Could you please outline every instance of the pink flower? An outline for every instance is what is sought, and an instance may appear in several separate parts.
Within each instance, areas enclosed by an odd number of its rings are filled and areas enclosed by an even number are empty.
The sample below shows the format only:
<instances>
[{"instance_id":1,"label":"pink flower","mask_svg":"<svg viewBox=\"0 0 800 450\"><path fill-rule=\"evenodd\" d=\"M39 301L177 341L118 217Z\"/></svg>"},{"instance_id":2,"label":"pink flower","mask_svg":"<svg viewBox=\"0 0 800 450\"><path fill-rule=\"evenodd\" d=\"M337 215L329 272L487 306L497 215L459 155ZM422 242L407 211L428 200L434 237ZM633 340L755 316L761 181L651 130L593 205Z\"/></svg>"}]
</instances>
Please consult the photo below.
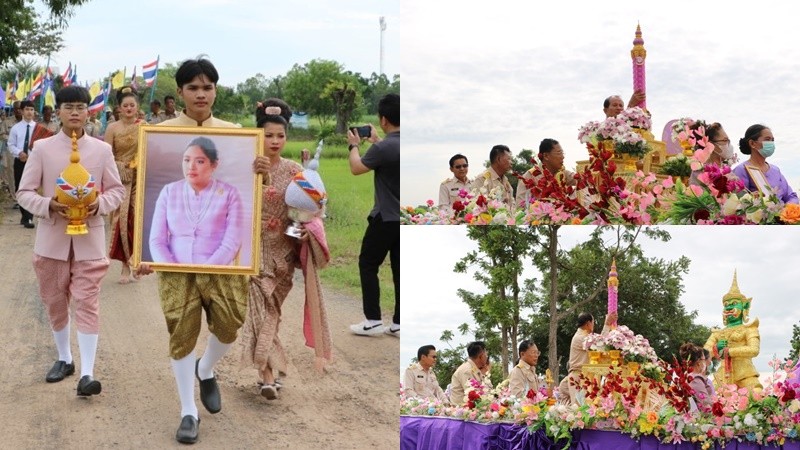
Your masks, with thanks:
<instances>
[{"instance_id":1,"label":"pink flower","mask_svg":"<svg viewBox=\"0 0 800 450\"><path fill-rule=\"evenodd\" d=\"M430 199L425 203L430 207L433 207L434 205L434 201Z\"/></svg>"}]
</instances>

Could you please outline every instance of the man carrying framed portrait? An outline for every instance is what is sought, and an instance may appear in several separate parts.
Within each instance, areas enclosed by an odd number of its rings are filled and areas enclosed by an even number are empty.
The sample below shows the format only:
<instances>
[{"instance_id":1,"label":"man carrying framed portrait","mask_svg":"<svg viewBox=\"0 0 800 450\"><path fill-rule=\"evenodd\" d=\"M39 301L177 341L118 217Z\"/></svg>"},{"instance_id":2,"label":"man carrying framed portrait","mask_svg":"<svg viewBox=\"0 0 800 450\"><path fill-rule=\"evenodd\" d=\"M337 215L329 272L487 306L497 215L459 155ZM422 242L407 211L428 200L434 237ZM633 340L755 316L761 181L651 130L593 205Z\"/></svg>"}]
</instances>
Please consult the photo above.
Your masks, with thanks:
<instances>
[{"instance_id":1,"label":"man carrying framed portrait","mask_svg":"<svg viewBox=\"0 0 800 450\"><path fill-rule=\"evenodd\" d=\"M199 416L194 397L194 378L199 381L201 403L211 414L221 411L221 399L213 367L230 349L245 318L248 299L248 276L235 273L211 273L159 271L158 276L160 298L170 337L169 345L171 361L181 404L181 420L175 439L182 443L195 443L198 437ZM202 57L183 61L176 73L177 92L187 106L179 117L159 123L156 127L197 127L234 128L238 125L214 118L211 111L216 95L216 85L219 78L217 70L209 60ZM184 165L189 152L190 165L196 164L199 158L208 170L217 161L208 153L209 142L202 140L188 146L184 155ZM202 358L196 359L194 351L199 334L202 315L201 310L205 310L210 335ZM206 195L213 195L221 188L234 209L241 201L234 189L215 184ZM231 248L240 245L233 237L227 241L227 250L219 257L226 260ZM141 274L151 273L153 269L149 262L142 262L136 271ZM196 200L202 203L203 192L196 192L197 198L186 198L189 202ZM241 227L240 218L233 218L233 227ZM196 173L197 168L189 168ZM142 190L145 183L140 183Z\"/></svg>"}]
</instances>

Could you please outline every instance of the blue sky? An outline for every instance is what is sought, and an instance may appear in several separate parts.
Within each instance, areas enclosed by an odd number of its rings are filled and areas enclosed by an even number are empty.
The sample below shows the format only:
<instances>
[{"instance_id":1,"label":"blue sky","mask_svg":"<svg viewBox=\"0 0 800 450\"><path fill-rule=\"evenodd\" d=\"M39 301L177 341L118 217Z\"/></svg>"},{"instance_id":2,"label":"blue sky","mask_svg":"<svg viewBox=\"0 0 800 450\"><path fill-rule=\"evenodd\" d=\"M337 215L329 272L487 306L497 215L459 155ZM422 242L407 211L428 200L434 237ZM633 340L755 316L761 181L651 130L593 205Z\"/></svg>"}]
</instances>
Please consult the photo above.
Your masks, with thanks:
<instances>
[{"instance_id":1,"label":"blue sky","mask_svg":"<svg viewBox=\"0 0 800 450\"><path fill-rule=\"evenodd\" d=\"M796 301L797 269L800 265L800 256L794 249L800 247L800 234L795 227L740 226L726 227L691 226L663 226L673 237L668 243L652 241L640 236L639 241L647 257L674 260L685 254L691 261L688 275L683 278L684 292L680 299L686 310L698 312L697 322L709 326L721 327L722 297L729 290L734 270L738 270L738 286L743 294L753 299L750 316L760 319L761 353L754 361L758 371L769 372L768 362L774 356L788 357L792 325L800 323ZM458 335L457 326L466 322L474 326L469 309L457 296L457 288L485 294L486 288L473 279L474 271L464 274L453 273L454 264L468 252L477 249L475 243L466 237L466 226L403 226L400 231L403 245L401 291L403 336L400 351L400 373L408 366L420 346L430 344L447 349L439 339L443 330L452 330L456 335L453 346L471 341L471 336ZM567 249L586 239L595 227L589 226L569 226L560 228L560 247ZM529 262L522 278L541 277ZM621 272L618 278L623 285L625 273ZM633 330L648 337L647 330ZM625 324L625 318L620 316L620 323ZM608 233L608 243L612 236Z\"/></svg>"},{"instance_id":2,"label":"blue sky","mask_svg":"<svg viewBox=\"0 0 800 450\"><path fill-rule=\"evenodd\" d=\"M284 74L296 63L302 64L317 58L339 61L347 69L368 76L380 69L380 37L379 16L385 16L388 27L384 33L384 71L389 77L400 72L399 48L400 42L399 1L351 0L332 2L309 0L301 2L270 2L254 0L193 0L121 2L117 0L92 0L77 9L64 35L65 49L53 56L52 64L64 71L70 61L78 66L79 81L94 81L126 66L128 77L132 74L134 64L141 75L141 66L152 61L160 54L162 62L178 62L205 53L220 71L220 84L233 87L259 72L269 77Z\"/></svg>"},{"instance_id":3,"label":"blue sky","mask_svg":"<svg viewBox=\"0 0 800 450\"><path fill-rule=\"evenodd\" d=\"M520 1L497 2L492 4L473 2L404 0L401 15L404 27L402 49L404 144L403 150L401 204L416 205L437 197L439 182L450 176L447 161L456 152L470 158L470 176L478 174L493 144L507 144L515 154L524 148L536 149L543 138L558 139L566 153L565 165L569 168L589 155L577 139L578 128L589 121L603 119L602 102L608 95L619 94L627 102L632 92L631 50L637 23L641 23L647 56L647 105L652 114L654 135L659 136L668 120L686 116L720 122L736 143L750 125L760 122L772 128L776 141L776 153L769 161L778 166L796 190L800 189L800 136L796 122L800 114L800 59L795 57L800 31L790 3L746 4L675 0L671 2L618 1L610 2L568 1L533 5Z\"/></svg>"}]
</instances>

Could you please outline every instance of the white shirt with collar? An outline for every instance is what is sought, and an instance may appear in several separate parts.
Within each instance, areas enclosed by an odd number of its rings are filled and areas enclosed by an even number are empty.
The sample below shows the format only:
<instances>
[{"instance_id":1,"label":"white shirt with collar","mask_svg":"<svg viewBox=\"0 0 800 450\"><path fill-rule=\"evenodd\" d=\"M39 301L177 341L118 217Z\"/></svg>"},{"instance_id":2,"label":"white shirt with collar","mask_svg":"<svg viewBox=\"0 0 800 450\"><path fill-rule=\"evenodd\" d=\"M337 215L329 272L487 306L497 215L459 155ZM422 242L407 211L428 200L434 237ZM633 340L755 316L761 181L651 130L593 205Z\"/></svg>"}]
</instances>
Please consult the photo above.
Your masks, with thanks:
<instances>
[{"instance_id":1,"label":"white shirt with collar","mask_svg":"<svg viewBox=\"0 0 800 450\"><path fill-rule=\"evenodd\" d=\"M26 133L30 133L29 138L29 145L36 123L34 120L28 122L23 119L12 127L9 134L8 147L12 155L16 158L22 153L26 135ZM31 129L26 128L29 124Z\"/></svg>"}]
</instances>

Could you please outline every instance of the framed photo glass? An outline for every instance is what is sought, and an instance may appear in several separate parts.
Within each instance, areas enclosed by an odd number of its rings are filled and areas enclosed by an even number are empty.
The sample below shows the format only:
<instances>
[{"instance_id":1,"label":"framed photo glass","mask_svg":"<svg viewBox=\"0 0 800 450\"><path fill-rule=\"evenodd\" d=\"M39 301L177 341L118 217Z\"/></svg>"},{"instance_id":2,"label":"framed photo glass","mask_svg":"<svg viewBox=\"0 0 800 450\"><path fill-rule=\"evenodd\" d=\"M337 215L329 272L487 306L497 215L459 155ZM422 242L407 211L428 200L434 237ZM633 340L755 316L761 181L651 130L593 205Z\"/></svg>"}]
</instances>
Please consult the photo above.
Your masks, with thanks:
<instances>
[{"instance_id":1,"label":"framed photo glass","mask_svg":"<svg viewBox=\"0 0 800 450\"><path fill-rule=\"evenodd\" d=\"M745 164L745 168L750 178L757 189L764 197L769 196L772 192L771 186L769 184L763 172L759 169L755 167Z\"/></svg>"},{"instance_id":2,"label":"framed photo glass","mask_svg":"<svg viewBox=\"0 0 800 450\"><path fill-rule=\"evenodd\" d=\"M263 154L263 132L258 129L183 127L168 127L145 125L140 128L138 154L135 163L137 170L132 264L148 263L155 271L164 271L256 275L259 269L262 192L261 177L253 172L252 165L255 157Z\"/></svg>"}]
</instances>

